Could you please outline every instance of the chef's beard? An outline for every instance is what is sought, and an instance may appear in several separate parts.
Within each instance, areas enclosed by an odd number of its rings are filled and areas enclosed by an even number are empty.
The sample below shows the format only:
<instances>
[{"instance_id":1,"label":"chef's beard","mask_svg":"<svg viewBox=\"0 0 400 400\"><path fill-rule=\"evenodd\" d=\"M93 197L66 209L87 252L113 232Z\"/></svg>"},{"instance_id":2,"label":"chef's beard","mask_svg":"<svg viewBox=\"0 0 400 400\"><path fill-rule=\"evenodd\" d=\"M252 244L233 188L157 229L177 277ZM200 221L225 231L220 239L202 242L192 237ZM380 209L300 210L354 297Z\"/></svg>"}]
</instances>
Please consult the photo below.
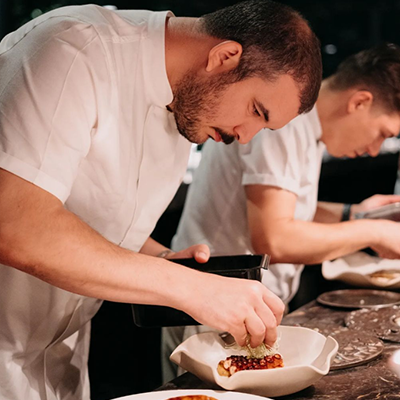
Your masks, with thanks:
<instances>
[{"instance_id":1,"label":"chef's beard","mask_svg":"<svg viewBox=\"0 0 400 400\"><path fill-rule=\"evenodd\" d=\"M202 126L202 121L210 121L218 114L218 110L220 103L221 95L232 82L232 77L229 73L223 74L209 78L207 80L199 78L195 73L187 73L177 85L174 95L174 100L172 104L172 108L179 133L193 143L203 143L207 139L206 134L201 132ZM218 132L222 140L226 144L231 144L236 138L217 127L210 127Z\"/></svg>"}]
</instances>

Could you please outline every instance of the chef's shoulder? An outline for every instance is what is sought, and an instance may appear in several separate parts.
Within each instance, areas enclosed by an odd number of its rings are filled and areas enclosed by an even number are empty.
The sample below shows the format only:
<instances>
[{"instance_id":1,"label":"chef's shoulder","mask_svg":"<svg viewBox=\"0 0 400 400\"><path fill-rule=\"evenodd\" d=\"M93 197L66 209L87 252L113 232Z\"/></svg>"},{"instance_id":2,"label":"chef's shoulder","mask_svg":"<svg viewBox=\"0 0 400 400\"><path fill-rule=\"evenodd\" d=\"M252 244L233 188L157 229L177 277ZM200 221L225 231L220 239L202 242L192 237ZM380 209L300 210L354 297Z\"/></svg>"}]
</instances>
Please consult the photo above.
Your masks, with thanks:
<instances>
[{"instance_id":1,"label":"chef's shoulder","mask_svg":"<svg viewBox=\"0 0 400 400\"><path fill-rule=\"evenodd\" d=\"M73 68L80 71L80 82L89 80L108 82L110 76L108 57L104 50L103 41L99 36L97 26L101 23L105 23L98 11L101 7L89 5L87 6L74 6L60 8L39 16L5 37L0 44L0 69L2 77L0 84L0 92L11 86L32 85L36 88L44 82L46 85L53 82L61 84L66 81Z\"/></svg>"},{"instance_id":2,"label":"chef's shoulder","mask_svg":"<svg viewBox=\"0 0 400 400\"><path fill-rule=\"evenodd\" d=\"M101 20L101 14L96 10L101 7L91 5L86 6L77 6L63 7L44 14L28 22L15 31L7 35L2 41L0 45L0 54L3 56L16 47L27 56L51 43L56 42L60 43L60 48L76 47L81 49L96 37L98 36L97 25L105 22Z\"/></svg>"}]
</instances>

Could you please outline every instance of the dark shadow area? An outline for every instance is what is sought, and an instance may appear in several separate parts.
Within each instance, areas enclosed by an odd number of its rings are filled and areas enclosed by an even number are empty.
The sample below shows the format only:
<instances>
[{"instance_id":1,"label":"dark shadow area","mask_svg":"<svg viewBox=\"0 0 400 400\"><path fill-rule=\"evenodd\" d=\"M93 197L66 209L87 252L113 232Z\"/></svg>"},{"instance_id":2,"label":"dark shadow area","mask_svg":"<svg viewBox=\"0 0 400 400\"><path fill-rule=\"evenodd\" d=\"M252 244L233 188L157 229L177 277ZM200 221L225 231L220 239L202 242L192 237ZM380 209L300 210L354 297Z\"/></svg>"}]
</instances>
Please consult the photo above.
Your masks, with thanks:
<instances>
[{"instance_id":1,"label":"dark shadow area","mask_svg":"<svg viewBox=\"0 0 400 400\"><path fill-rule=\"evenodd\" d=\"M115 303L106 301L92 320L92 332L89 362L89 372L91 387L91 400L105 400L137 393L150 391L161 385L160 347L161 335L160 329L146 329L137 327L133 322L131 305L127 304Z\"/></svg>"},{"instance_id":2,"label":"dark shadow area","mask_svg":"<svg viewBox=\"0 0 400 400\"><path fill-rule=\"evenodd\" d=\"M399 153L387 153L382 154L375 158L369 157L362 157L354 159L338 159L332 158L322 164L318 196L320 201L324 201L348 203L358 203L367 198L375 194L393 194L397 175L397 170Z\"/></svg>"}]
</instances>

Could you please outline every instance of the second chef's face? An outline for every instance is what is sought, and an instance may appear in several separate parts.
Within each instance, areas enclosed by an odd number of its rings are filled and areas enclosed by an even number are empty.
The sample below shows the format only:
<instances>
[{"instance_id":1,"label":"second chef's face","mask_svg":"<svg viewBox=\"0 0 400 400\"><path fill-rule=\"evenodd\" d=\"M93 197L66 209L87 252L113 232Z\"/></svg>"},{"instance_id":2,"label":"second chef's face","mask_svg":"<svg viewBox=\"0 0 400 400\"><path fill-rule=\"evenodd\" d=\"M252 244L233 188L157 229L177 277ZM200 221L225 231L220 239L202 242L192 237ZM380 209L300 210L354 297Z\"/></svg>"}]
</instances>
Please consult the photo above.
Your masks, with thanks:
<instances>
[{"instance_id":1,"label":"second chef's face","mask_svg":"<svg viewBox=\"0 0 400 400\"><path fill-rule=\"evenodd\" d=\"M333 131L329 138L325 142L328 152L335 157L348 157L353 158L367 154L374 157L378 155L383 142L388 138L397 136L400 132L400 115L397 113L389 113L380 108L372 107L364 112L354 113L343 118L333 127Z\"/></svg>"}]
</instances>

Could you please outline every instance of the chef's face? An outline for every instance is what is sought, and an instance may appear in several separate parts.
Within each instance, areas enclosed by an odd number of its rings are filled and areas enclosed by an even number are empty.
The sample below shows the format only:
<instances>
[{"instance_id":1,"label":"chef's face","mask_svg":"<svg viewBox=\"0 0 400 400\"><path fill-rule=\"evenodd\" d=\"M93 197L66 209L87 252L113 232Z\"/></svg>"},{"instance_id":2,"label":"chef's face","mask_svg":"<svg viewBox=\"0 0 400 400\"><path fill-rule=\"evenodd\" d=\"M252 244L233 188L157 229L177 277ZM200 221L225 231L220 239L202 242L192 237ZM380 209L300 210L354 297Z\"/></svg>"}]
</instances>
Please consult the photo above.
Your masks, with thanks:
<instances>
[{"instance_id":1,"label":"chef's face","mask_svg":"<svg viewBox=\"0 0 400 400\"><path fill-rule=\"evenodd\" d=\"M272 82L256 77L249 78L231 84L231 74L222 74L205 79L193 74L187 74L177 86L174 96L174 101L171 105L179 132L192 143L203 143L209 138L230 145L235 139L242 143L248 143L253 136L263 128L276 129L281 128L298 115L300 104L300 91L291 75L282 75Z\"/></svg>"},{"instance_id":2,"label":"chef's face","mask_svg":"<svg viewBox=\"0 0 400 400\"><path fill-rule=\"evenodd\" d=\"M400 116L397 112L389 113L380 108L376 108L372 107L364 112L360 112L349 114L345 117L338 120L334 127L334 132L326 141L327 152L336 157L341 157L346 156L352 158L366 154L374 157L378 155L383 142L388 138L397 136L400 131Z\"/></svg>"}]
</instances>

